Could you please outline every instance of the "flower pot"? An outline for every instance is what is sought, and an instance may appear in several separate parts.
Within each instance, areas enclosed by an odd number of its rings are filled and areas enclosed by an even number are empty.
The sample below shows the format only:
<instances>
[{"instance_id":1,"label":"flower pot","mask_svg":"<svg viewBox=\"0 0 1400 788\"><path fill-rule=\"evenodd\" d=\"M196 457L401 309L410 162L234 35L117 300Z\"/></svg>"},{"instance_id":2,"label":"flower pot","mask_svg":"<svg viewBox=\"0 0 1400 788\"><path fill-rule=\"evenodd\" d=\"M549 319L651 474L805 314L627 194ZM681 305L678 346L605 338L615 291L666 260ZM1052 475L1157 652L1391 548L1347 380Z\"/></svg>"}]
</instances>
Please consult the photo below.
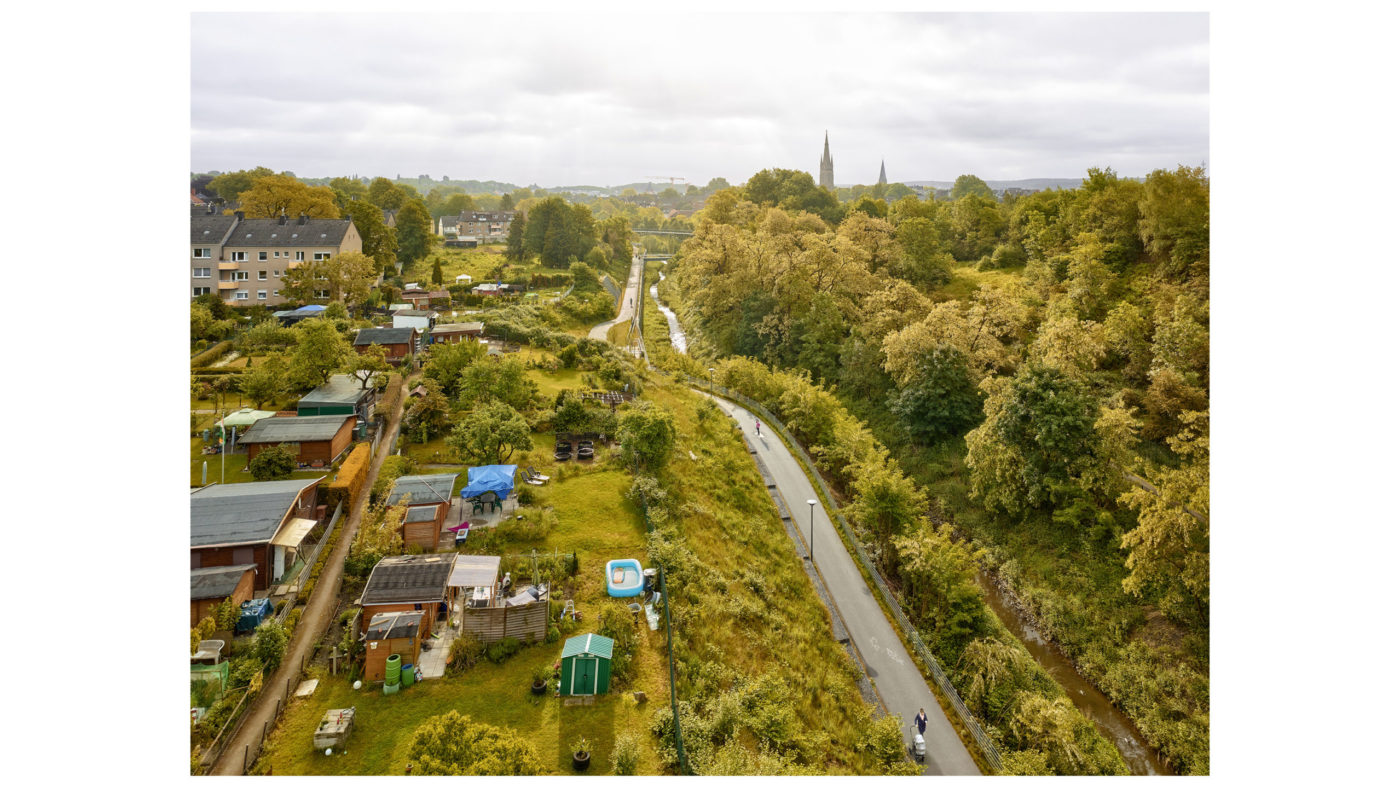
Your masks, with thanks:
<instances>
[{"instance_id":1,"label":"flower pot","mask_svg":"<svg viewBox=\"0 0 1400 788\"><path fill-rule=\"evenodd\" d=\"M576 771L586 771L590 763L591 755L586 752L576 752L573 756L573 766Z\"/></svg>"},{"instance_id":2,"label":"flower pot","mask_svg":"<svg viewBox=\"0 0 1400 788\"><path fill-rule=\"evenodd\" d=\"M545 694L547 687L547 683L536 681L531 686L531 692L535 695L541 695Z\"/></svg>"}]
</instances>

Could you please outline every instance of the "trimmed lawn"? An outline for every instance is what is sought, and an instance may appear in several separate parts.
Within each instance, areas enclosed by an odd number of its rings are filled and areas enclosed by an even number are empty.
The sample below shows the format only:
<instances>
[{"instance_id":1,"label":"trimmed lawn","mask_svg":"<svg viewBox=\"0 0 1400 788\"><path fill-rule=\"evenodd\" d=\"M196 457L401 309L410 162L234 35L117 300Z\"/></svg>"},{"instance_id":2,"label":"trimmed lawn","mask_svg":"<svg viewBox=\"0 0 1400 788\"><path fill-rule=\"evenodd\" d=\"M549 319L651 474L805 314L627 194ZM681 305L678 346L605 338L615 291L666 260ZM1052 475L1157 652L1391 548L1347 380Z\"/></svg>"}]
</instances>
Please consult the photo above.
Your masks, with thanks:
<instances>
[{"instance_id":1,"label":"trimmed lawn","mask_svg":"<svg viewBox=\"0 0 1400 788\"><path fill-rule=\"evenodd\" d=\"M221 456L217 454L211 455L204 455L199 452L203 443L202 438L191 438L191 466L190 487L200 487L203 463L208 461L208 483L219 483L221 476L220 468ZM223 460L223 483L231 484L256 481L250 473L243 470L247 463L247 455L243 453L230 453ZM329 469L294 471L291 478L296 479L312 479L332 474Z\"/></svg>"}]
</instances>

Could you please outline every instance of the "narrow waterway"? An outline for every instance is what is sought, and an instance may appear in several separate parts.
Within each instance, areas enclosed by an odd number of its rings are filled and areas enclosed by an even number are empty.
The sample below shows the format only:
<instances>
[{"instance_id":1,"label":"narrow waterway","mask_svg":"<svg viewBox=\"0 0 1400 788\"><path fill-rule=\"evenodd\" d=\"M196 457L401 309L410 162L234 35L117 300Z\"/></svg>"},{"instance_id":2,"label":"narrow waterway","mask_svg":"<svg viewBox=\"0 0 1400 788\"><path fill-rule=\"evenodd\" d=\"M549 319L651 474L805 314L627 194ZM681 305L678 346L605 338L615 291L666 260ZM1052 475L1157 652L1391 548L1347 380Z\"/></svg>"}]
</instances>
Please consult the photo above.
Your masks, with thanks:
<instances>
[{"instance_id":1,"label":"narrow waterway","mask_svg":"<svg viewBox=\"0 0 1400 788\"><path fill-rule=\"evenodd\" d=\"M649 290L651 296L667 320L669 328L669 337L672 345L680 354L686 354L688 345L685 333L681 327L675 313L659 300L657 284L653 284ZM664 282L665 277L663 273L658 272L659 279Z\"/></svg>"},{"instance_id":2,"label":"narrow waterway","mask_svg":"<svg viewBox=\"0 0 1400 788\"><path fill-rule=\"evenodd\" d=\"M1134 775L1170 775L1175 773L1147 743L1130 719L1115 707L1105 695L1076 672L1070 662L1031 624L1023 619L1006 593L984 573L979 572L978 580L988 604L1007 627L1024 645L1033 657L1065 690L1076 707L1093 722L1102 734L1118 748Z\"/></svg>"}]
</instances>

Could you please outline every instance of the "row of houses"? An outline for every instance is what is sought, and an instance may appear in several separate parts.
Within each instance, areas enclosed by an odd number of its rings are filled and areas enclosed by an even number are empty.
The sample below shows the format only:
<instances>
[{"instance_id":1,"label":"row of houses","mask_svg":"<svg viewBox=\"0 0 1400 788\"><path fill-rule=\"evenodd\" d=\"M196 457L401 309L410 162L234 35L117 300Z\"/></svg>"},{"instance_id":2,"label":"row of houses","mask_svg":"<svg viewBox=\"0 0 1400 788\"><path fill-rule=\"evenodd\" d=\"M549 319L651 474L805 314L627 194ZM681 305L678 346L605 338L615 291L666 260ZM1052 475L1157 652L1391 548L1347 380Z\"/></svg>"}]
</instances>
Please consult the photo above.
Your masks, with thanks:
<instances>
[{"instance_id":1,"label":"row of houses","mask_svg":"<svg viewBox=\"0 0 1400 788\"><path fill-rule=\"evenodd\" d=\"M362 240L351 220L310 218L304 214L294 218L284 215L274 219L246 219L242 210L226 215L209 206L205 212L192 212L190 246L190 298L213 293L230 306L277 305L285 303L280 291L285 273L304 262L325 259L344 252L362 252Z\"/></svg>"},{"instance_id":2,"label":"row of houses","mask_svg":"<svg viewBox=\"0 0 1400 788\"><path fill-rule=\"evenodd\" d=\"M449 239L473 239L483 243L504 241L508 235L510 226L516 215L516 211L490 211L468 210L452 216L444 216L439 219L437 233Z\"/></svg>"}]
</instances>

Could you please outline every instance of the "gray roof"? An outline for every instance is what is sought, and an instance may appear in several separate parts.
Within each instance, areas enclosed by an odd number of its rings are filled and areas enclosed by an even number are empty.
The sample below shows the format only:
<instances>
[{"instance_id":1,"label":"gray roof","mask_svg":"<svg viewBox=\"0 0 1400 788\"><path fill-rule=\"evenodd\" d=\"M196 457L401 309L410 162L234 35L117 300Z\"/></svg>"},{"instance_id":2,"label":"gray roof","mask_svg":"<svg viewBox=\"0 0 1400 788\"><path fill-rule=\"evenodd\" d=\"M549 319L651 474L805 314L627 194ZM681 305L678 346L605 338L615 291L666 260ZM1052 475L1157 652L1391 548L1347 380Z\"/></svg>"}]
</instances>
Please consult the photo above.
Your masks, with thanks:
<instances>
[{"instance_id":1,"label":"gray roof","mask_svg":"<svg viewBox=\"0 0 1400 788\"><path fill-rule=\"evenodd\" d=\"M515 215L515 211L476 211L464 211L459 215L460 221L477 222L495 222L512 220Z\"/></svg>"},{"instance_id":2,"label":"gray roof","mask_svg":"<svg viewBox=\"0 0 1400 788\"><path fill-rule=\"evenodd\" d=\"M382 640L396 638L410 638L416 636L421 626L423 611L378 613L371 618L366 631L366 640Z\"/></svg>"},{"instance_id":3,"label":"gray roof","mask_svg":"<svg viewBox=\"0 0 1400 788\"><path fill-rule=\"evenodd\" d=\"M373 569L366 583L361 599L361 605L418 602L426 603L438 601L444 597L456 557L455 553L395 556L383 558Z\"/></svg>"},{"instance_id":4,"label":"gray roof","mask_svg":"<svg viewBox=\"0 0 1400 788\"><path fill-rule=\"evenodd\" d=\"M430 333L435 334L458 333L468 331L481 331L485 327L483 322L478 321L476 322L438 324L430 330Z\"/></svg>"},{"instance_id":5,"label":"gray roof","mask_svg":"<svg viewBox=\"0 0 1400 788\"><path fill-rule=\"evenodd\" d=\"M372 396L375 392L374 388L363 389L359 380L348 374L338 374L331 377L327 383L313 390L299 400L298 406L308 406L333 404L338 405L354 405L364 398Z\"/></svg>"},{"instance_id":6,"label":"gray roof","mask_svg":"<svg viewBox=\"0 0 1400 788\"><path fill-rule=\"evenodd\" d=\"M204 568L191 570L190 577L191 600L200 600L226 597L232 594L246 571L255 569L255 564L244 564L242 565Z\"/></svg>"},{"instance_id":7,"label":"gray roof","mask_svg":"<svg viewBox=\"0 0 1400 788\"><path fill-rule=\"evenodd\" d=\"M436 317L438 313L432 310L408 309L401 309L393 312L393 316L431 317Z\"/></svg>"},{"instance_id":8,"label":"gray roof","mask_svg":"<svg viewBox=\"0 0 1400 788\"><path fill-rule=\"evenodd\" d=\"M416 506L408 509L405 518L405 523L431 522L436 519L437 510L437 506Z\"/></svg>"},{"instance_id":9,"label":"gray roof","mask_svg":"<svg viewBox=\"0 0 1400 788\"><path fill-rule=\"evenodd\" d=\"M458 226L460 220L459 216L443 216L441 219L443 228Z\"/></svg>"},{"instance_id":10,"label":"gray roof","mask_svg":"<svg viewBox=\"0 0 1400 788\"><path fill-rule=\"evenodd\" d=\"M291 216L284 224L280 224L278 219L246 219L238 223L225 245L230 248L251 247L276 247L339 246L352 224L349 219L307 219L304 224L299 223L299 219Z\"/></svg>"},{"instance_id":11,"label":"gray roof","mask_svg":"<svg viewBox=\"0 0 1400 788\"><path fill-rule=\"evenodd\" d=\"M231 544L250 544L263 543L272 539L290 512L294 503L303 490L318 483L323 478L213 485L191 493L191 547Z\"/></svg>"},{"instance_id":12,"label":"gray roof","mask_svg":"<svg viewBox=\"0 0 1400 788\"><path fill-rule=\"evenodd\" d=\"M236 216L217 214L211 215L202 213L191 217L191 244L202 244L219 245L223 243L230 230L237 221Z\"/></svg>"},{"instance_id":13,"label":"gray roof","mask_svg":"<svg viewBox=\"0 0 1400 788\"><path fill-rule=\"evenodd\" d=\"M416 329L412 327L403 327L401 328L367 328L359 330L354 341L354 346L401 344L411 343Z\"/></svg>"},{"instance_id":14,"label":"gray roof","mask_svg":"<svg viewBox=\"0 0 1400 788\"><path fill-rule=\"evenodd\" d=\"M243 443L274 443L331 440L347 420L354 420L354 415L338 415L265 418L255 423L238 440Z\"/></svg>"},{"instance_id":15,"label":"gray roof","mask_svg":"<svg viewBox=\"0 0 1400 788\"><path fill-rule=\"evenodd\" d=\"M450 502L453 484L459 474L414 475L399 477L395 482L387 499L391 505L396 505L404 494L410 495L410 505Z\"/></svg>"}]
</instances>

